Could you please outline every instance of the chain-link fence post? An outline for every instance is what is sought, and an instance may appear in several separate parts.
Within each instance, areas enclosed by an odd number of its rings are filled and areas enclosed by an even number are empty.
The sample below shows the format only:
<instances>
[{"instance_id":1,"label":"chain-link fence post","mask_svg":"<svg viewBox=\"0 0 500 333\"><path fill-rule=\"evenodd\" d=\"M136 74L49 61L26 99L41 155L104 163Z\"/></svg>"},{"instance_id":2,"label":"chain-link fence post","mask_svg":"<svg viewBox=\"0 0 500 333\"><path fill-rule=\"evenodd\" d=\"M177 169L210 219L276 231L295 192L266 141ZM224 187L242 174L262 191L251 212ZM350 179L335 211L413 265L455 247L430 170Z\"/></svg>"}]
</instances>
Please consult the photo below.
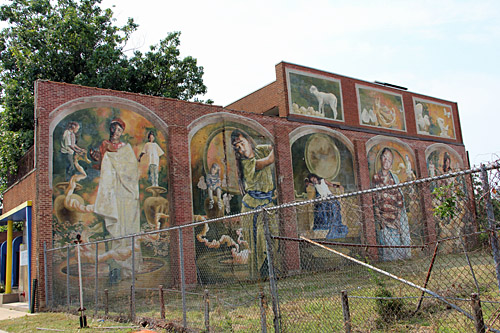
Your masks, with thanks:
<instances>
[{"instance_id":1,"label":"chain-link fence post","mask_svg":"<svg viewBox=\"0 0 500 333\"><path fill-rule=\"evenodd\" d=\"M45 294L45 302L47 307L49 307L49 302L48 297L49 299L48 290L48 280L47 261L47 248L46 243L45 241L43 245L44 257L44 276Z\"/></svg>"},{"instance_id":2,"label":"chain-link fence post","mask_svg":"<svg viewBox=\"0 0 500 333\"><path fill-rule=\"evenodd\" d=\"M204 310L205 328L208 333L210 330L210 306L209 293L208 289L205 289L204 292L204 306L205 304Z\"/></svg>"},{"instance_id":3,"label":"chain-link fence post","mask_svg":"<svg viewBox=\"0 0 500 333\"><path fill-rule=\"evenodd\" d=\"M341 291L342 308L343 312L344 324L345 332L347 333L351 333L351 319L349 306L348 301L348 295L346 290Z\"/></svg>"},{"instance_id":4,"label":"chain-link fence post","mask_svg":"<svg viewBox=\"0 0 500 333\"><path fill-rule=\"evenodd\" d=\"M131 239L132 267L132 276L131 295L131 320L135 322L135 238L133 235Z\"/></svg>"},{"instance_id":5,"label":"chain-link fence post","mask_svg":"<svg viewBox=\"0 0 500 333\"><path fill-rule=\"evenodd\" d=\"M275 266L274 259L274 252L270 230L269 225L269 212L264 208L262 212L263 216L264 230L266 242L267 258L268 262L269 278L270 289L272 301L272 306L274 315L274 319L273 319L275 331L277 333L281 332L280 329L280 325L279 302L274 268Z\"/></svg>"},{"instance_id":6,"label":"chain-link fence post","mask_svg":"<svg viewBox=\"0 0 500 333\"><path fill-rule=\"evenodd\" d=\"M474 319L475 327L477 333L484 333L485 331L485 327L484 323L482 310L480 301L479 296L479 294L475 293L474 292L471 296L471 300Z\"/></svg>"},{"instance_id":7,"label":"chain-link fence post","mask_svg":"<svg viewBox=\"0 0 500 333\"><path fill-rule=\"evenodd\" d=\"M108 289L105 289L104 292L104 306L105 316L108 316L109 310L109 294Z\"/></svg>"},{"instance_id":8,"label":"chain-link fence post","mask_svg":"<svg viewBox=\"0 0 500 333\"><path fill-rule=\"evenodd\" d=\"M159 287L159 291L160 309L160 317L161 319L165 319L165 305L164 298L163 285L160 285Z\"/></svg>"},{"instance_id":9,"label":"chain-link fence post","mask_svg":"<svg viewBox=\"0 0 500 333\"><path fill-rule=\"evenodd\" d=\"M94 316L98 315L97 314L98 306L98 267L99 263L98 258L98 245L96 242L95 247L96 245L95 256L95 297Z\"/></svg>"},{"instance_id":10,"label":"chain-link fence post","mask_svg":"<svg viewBox=\"0 0 500 333\"><path fill-rule=\"evenodd\" d=\"M184 262L183 241L183 234L182 229L179 229L179 256L180 262L181 284L182 305L183 317L183 327L185 328L187 327L186 308L186 298L185 281Z\"/></svg>"},{"instance_id":11,"label":"chain-link fence post","mask_svg":"<svg viewBox=\"0 0 500 333\"><path fill-rule=\"evenodd\" d=\"M486 210L487 214L488 226L490 233L490 240L494 262L495 262L496 273L498 286L500 291L500 252L498 239L497 234L495 230L496 229L495 222L495 218L491 201L490 192L490 188L488 179L488 175L484 163L481 166L481 175L483 191L485 196L486 204Z\"/></svg>"},{"instance_id":12,"label":"chain-link fence post","mask_svg":"<svg viewBox=\"0 0 500 333\"><path fill-rule=\"evenodd\" d=\"M67 297L67 301L68 313L70 310L70 247L68 244L67 248L66 273L66 283L67 287L66 289Z\"/></svg>"},{"instance_id":13,"label":"chain-link fence post","mask_svg":"<svg viewBox=\"0 0 500 333\"><path fill-rule=\"evenodd\" d=\"M263 333L267 333L267 321L266 317L265 300L265 296L263 292L260 292L259 295L259 301L261 320L261 332Z\"/></svg>"}]
</instances>

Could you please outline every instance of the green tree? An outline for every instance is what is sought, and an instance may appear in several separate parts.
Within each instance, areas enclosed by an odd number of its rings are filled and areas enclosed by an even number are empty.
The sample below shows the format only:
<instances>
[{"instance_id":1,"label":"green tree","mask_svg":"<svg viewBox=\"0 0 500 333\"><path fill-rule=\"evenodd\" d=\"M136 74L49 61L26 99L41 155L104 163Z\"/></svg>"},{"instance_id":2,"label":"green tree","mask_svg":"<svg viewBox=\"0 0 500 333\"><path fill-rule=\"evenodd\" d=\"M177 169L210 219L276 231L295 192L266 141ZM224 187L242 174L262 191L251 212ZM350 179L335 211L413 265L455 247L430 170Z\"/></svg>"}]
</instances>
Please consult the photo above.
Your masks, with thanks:
<instances>
[{"instance_id":1,"label":"green tree","mask_svg":"<svg viewBox=\"0 0 500 333\"><path fill-rule=\"evenodd\" d=\"M125 54L125 47L131 35L138 27L131 18L121 27L115 25L112 10L99 7L101 0L12 0L7 4L0 6L0 20L7 23L7 27L0 31L0 103L3 109L0 115L0 192L5 191L7 173L15 171L17 160L33 145L34 123L34 83L38 78L56 81L188 100L193 98L199 101L195 96L206 93L206 87L203 83L203 67L197 65L197 60L189 56L181 59L178 48L180 44L180 32L173 32L144 54L136 50L130 58Z\"/></svg>"}]
</instances>

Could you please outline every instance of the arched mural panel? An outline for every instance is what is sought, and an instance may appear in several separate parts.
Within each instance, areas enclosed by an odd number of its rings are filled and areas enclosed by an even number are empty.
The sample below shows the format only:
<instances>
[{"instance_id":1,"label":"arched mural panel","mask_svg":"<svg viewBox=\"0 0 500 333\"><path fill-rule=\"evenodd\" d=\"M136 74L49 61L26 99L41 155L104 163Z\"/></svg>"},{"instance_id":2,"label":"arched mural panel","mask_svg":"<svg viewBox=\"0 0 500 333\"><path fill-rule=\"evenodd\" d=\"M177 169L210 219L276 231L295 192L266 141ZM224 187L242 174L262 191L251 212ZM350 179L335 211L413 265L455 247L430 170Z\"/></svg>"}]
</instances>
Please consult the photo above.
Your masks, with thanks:
<instances>
[{"instance_id":1,"label":"arched mural panel","mask_svg":"<svg viewBox=\"0 0 500 333\"><path fill-rule=\"evenodd\" d=\"M469 195L467 189L466 181L464 176L458 176L430 182L430 186L432 199L432 206L436 207L442 204L443 197L448 197L455 196L459 199L452 216L438 216L434 215L436 230L440 239L454 237L458 236L465 233L469 233L473 231L472 218L468 207L464 206L465 199ZM429 177L442 175L463 169L464 162L458 153L446 144L435 144L430 146L426 150L426 158ZM461 240L458 238L444 243L441 247L441 251L448 252L459 251L461 248Z\"/></svg>"},{"instance_id":2,"label":"arched mural panel","mask_svg":"<svg viewBox=\"0 0 500 333\"><path fill-rule=\"evenodd\" d=\"M202 220L249 211L258 208L276 205L276 182L273 143L265 133L247 123L239 122L236 117L224 119L220 116L219 121L207 118L204 126L197 124L190 143L193 203L193 212L196 220ZM241 279L257 279L266 274L265 244L261 216L249 215L227 222L206 224L196 228L196 260L202 280L207 283L215 281ZM276 221L271 218L270 225L273 234L279 234Z\"/></svg>"},{"instance_id":3,"label":"arched mural panel","mask_svg":"<svg viewBox=\"0 0 500 333\"><path fill-rule=\"evenodd\" d=\"M291 133L291 147L295 195L296 201L301 201L354 191L358 188L354 170L353 149L352 145L348 139L338 132L318 127L306 126ZM353 198L340 201L336 200L301 206L297 210L298 233L308 238L319 239L334 239L338 241L359 241L361 226L359 214L355 214L353 207L360 207L358 202L351 202Z\"/></svg>"},{"instance_id":4,"label":"arched mural panel","mask_svg":"<svg viewBox=\"0 0 500 333\"><path fill-rule=\"evenodd\" d=\"M381 245L398 246L406 246L422 243L424 229L423 216L419 202L419 193L414 185L401 188L375 192L373 196L377 243ZM367 154L371 183L371 187L383 187L409 181L416 179L414 153L408 145L399 140L378 136L367 142ZM411 248L381 248L379 252L383 260L409 259L412 255Z\"/></svg>"},{"instance_id":5,"label":"arched mural panel","mask_svg":"<svg viewBox=\"0 0 500 333\"><path fill-rule=\"evenodd\" d=\"M129 109L106 106L94 106L66 112L62 111L63 116L55 118L56 123L52 125L52 164L53 204L54 210L53 237L55 246L65 245L74 241L77 234L81 234L83 242L119 237L169 226L169 204L166 194L168 188L167 147L165 134L144 116ZM110 283L118 283L131 274L132 268L132 249L130 238L99 245L99 276L109 276ZM165 236L149 235L137 237L135 247L136 271L147 273L167 269L168 241ZM84 251L83 256L90 260L95 260L95 253L88 253Z\"/></svg>"}]
</instances>

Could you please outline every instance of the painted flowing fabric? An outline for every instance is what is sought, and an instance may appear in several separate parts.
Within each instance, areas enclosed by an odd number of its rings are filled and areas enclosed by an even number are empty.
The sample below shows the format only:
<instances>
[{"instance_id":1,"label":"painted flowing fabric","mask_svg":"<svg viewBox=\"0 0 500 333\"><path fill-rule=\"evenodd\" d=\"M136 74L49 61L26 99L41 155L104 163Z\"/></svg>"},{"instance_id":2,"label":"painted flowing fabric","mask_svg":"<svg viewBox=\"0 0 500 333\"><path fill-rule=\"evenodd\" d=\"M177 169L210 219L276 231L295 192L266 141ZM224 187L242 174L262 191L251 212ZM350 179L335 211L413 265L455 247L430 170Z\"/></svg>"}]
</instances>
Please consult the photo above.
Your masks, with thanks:
<instances>
[{"instance_id":1,"label":"painted flowing fabric","mask_svg":"<svg viewBox=\"0 0 500 333\"><path fill-rule=\"evenodd\" d=\"M315 204L313 230L329 230L325 238L328 239L337 239L346 237L348 233L348 227L342 223L341 206L338 200L331 201L326 201ZM324 198L333 194L328 187L323 178L320 183L314 185L316 193L316 198Z\"/></svg>"},{"instance_id":2,"label":"painted flowing fabric","mask_svg":"<svg viewBox=\"0 0 500 333\"><path fill-rule=\"evenodd\" d=\"M242 212L246 212L260 208L273 206L272 198L274 189L273 174L273 169L271 165L267 166L260 170L256 170L256 160L264 158L268 156L271 150L268 146L257 146L254 152L256 157L249 159L242 159L243 174L245 186L245 194L242 200ZM262 214L256 214L248 216L244 216L242 220L245 236L248 240L250 251L248 260L250 277L252 279L260 278L267 275L268 269L266 260L267 256L266 251L266 245L263 225ZM272 212L269 216L269 224L270 230L273 235L278 235L277 226ZM277 247L275 243L274 252L276 253Z\"/></svg>"},{"instance_id":3,"label":"painted flowing fabric","mask_svg":"<svg viewBox=\"0 0 500 333\"><path fill-rule=\"evenodd\" d=\"M400 189L392 189L383 191L376 192L374 196L375 202L375 210L377 219L380 225L379 241L381 245L398 246L407 246L411 245L410 233L408 219L406 212L403 194ZM383 248L383 259L387 261L401 259L406 259L411 257L411 248ZM399 178L390 171L386 177L380 172L374 175L372 183L376 187L394 185L399 183Z\"/></svg>"},{"instance_id":4,"label":"painted flowing fabric","mask_svg":"<svg viewBox=\"0 0 500 333\"><path fill-rule=\"evenodd\" d=\"M126 144L116 152L106 152L102 158L100 179L98 191L94 209L95 213L104 216L106 227L112 238L136 233L140 232L140 215L139 192L138 179L139 181L138 162L130 144ZM113 242L112 250L119 252L122 248L131 246L129 238ZM132 260L128 259L121 263L122 266L130 268Z\"/></svg>"}]
</instances>

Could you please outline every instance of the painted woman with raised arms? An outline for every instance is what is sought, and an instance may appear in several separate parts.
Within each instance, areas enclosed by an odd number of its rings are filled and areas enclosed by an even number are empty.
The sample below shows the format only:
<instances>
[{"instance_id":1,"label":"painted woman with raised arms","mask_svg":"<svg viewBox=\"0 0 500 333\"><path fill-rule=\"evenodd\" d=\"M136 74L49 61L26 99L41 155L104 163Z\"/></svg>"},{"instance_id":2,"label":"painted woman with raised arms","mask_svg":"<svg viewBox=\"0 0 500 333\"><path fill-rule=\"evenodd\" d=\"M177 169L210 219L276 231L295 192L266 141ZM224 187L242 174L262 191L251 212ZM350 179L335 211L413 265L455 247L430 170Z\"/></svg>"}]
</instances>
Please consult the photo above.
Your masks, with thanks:
<instances>
[{"instance_id":1,"label":"painted woman with raised arms","mask_svg":"<svg viewBox=\"0 0 500 333\"><path fill-rule=\"evenodd\" d=\"M240 189L243 196L242 203L241 212L246 212L265 207L273 206L273 196L275 188L273 177L274 151L271 145L263 145L255 146L247 134L239 130L234 130L231 135L231 143L235 153ZM249 262L250 279L258 278L267 276L266 246L262 220L261 214L250 216L246 216L242 218L243 230L245 237L248 241L250 250L248 264ZM276 223L270 218L269 223L272 234L278 235Z\"/></svg>"}]
</instances>

